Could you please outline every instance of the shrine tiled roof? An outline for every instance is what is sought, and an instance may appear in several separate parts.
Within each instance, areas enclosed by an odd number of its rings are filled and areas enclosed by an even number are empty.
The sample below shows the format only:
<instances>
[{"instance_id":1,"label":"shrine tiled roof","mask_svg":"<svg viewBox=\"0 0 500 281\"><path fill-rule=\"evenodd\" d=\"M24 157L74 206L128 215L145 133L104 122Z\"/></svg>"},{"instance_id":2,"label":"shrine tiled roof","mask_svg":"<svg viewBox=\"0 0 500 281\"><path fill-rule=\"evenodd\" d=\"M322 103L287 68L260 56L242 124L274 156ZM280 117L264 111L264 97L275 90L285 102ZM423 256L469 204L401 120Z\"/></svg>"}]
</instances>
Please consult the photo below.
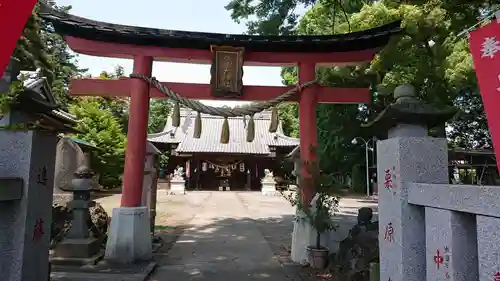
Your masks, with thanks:
<instances>
[{"instance_id":1,"label":"shrine tiled roof","mask_svg":"<svg viewBox=\"0 0 500 281\"><path fill-rule=\"evenodd\" d=\"M40 17L52 23L56 31L60 34L95 41L150 46L159 46L173 48L184 48L209 50L211 45L227 45L237 47L244 47L246 51L255 52L306 52L310 53L355 51L380 48L386 45L391 36L401 32L401 20L367 30L345 34L331 35L266 36L250 35L243 35L197 32L181 31L121 25L91 20L54 10L41 4Z\"/></svg>"},{"instance_id":2,"label":"shrine tiled roof","mask_svg":"<svg viewBox=\"0 0 500 281\"><path fill-rule=\"evenodd\" d=\"M246 142L246 124L242 117L229 118L230 140L228 144L224 144L220 143L221 130L224 119L217 116L202 114L202 130L201 137L197 139L193 137L194 120L197 113L184 109L181 112L181 125L178 129L171 126L171 118L168 118L167 124L162 132L148 135L148 141L155 143L163 143L178 144L176 151L180 153L221 153L246 154L267 155L271 153L270 147L296 147L299 143L299 139L289 137L284 135L280 126L275 134L268 131L271 120L271 113L266 111L259 113L254 116L255 126L255 138L253 142Z\"/></svg>"}]
</instances>

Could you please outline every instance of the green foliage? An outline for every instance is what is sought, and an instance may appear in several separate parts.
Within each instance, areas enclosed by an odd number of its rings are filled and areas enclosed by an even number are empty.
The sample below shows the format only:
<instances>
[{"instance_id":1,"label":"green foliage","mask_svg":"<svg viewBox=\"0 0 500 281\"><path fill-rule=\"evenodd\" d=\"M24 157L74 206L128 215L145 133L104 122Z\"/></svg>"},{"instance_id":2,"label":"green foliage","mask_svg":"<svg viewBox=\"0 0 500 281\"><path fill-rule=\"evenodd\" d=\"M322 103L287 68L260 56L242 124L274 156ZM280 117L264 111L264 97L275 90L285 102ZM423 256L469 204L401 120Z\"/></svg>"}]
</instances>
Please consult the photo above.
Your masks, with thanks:
<instances>
[{"instance_id":1,"label":"green foliage","mask_svg":"<svg viewBox=\"0 0 500 281\"><path fill-rule=\"evenodd\" d=\"M129 116L128 112L129 106L129 98L111 97L100 97L101 108L104 109L109 110L119 121L124 133L126 134L128 129L128 124ZM106 80L117 79L124 77L124 71L122 66L116 66L114 72L110 72L102 71L98 78Z\"/></svg>"},{"instance_id":2,"label":"green foliage","mask_svg":"<svg viewBox=\"0 0 500 281\"><path fill-rule=\"evenodd\" d=\"M76 137L91 143L100 149L92 160L92 168L101 175L100 180L102 185L106 188L112 188L121 186L121 180L119 176L122 174L124 166L124 151L126 138L119 120L106 106L106 102L101 98L90 97L78 99L78 102L71 104L70 108L70 112L78 118L79 122L77 128L81 133L77 134Z\"/></svg>"},{"instance_id":3,"label":"green foliage","mask_svg":"<svg viewBox=\"0 0 500 281\"><path fill-rule=\"evenodd\" d=\"M163 169L167 167L169 158L169 154L168 151L164 151L159 154L159 165L160 169Z\"/></svg>"},{"instance_id":4,"label":"green foliage","mask_svg":"<svg viewBox=\"0 0 500 281\"><path fill-rule=\"evenodd\" d=\"M150 101L149 121L148 128L148 133L158 133L163 130L166 123L168 117L172 109L172 103L168 100L164 99L158 100L160 99L154 99Z\"/></svg>"},{"instance_id":5,"label":"green foliage","mask_svg":"<svg viewBox=\"0 0 500 281\"><path fill-rule=\"evenodd\" d=\"M7 92L5 93L0 94L0 115L3 115L8 113L12 104L17 98L20 93L24 90L22 79L19 81L15 81L11 83Z\"/></svg>"},{"instance_id":6,"label":"green foliage","mask_svg":"<svg viewBox=\"0 0 500 281\"><path fill-rule=\"evenodd\" d=\"M298 110L298 107L296 103L282 103L278 105L278 111L281 123L282 128L285 135L298 138L299 136Z\"/></svg>"},{"instance_id":7,"label":"green foliage","mask_svg":"<svg viewBox=\"0 0 500 281\"><path fill-rule=\"evenodd\" d=\"M402 35L394 37L384 49L369 63L355 67L340 67L322 68L317 71L317 78L321 83L332 86L361 81L372 85L373 103L367 106L322 104L317 107L318 146L321 168L332 174L347 174L352 172L356 164L358 170L365 167L358 164L364 162L364 148L360 145L353 145L349 142L356 136L368 139L372 134L360 128L360 124L374 117L393 101L391 94L396 86L405 83L411 83L418 89L420 98L438 107L453 105L459 108L462 112L457 118L448 122L447 136L453 145L467 148L478 147L491 147L491 143L466 37L457 37L463 30L473 25L483 16L499 8L499 4L492 1L478 0L466 1L422 0L398 1L391 0L377 1L347 1L327 0L313 1L301 0L297 1L287 0L233 0L226 6L236 21L246 20L251 34L290 34L329 35L364 30L397 20L402 20L402 26L405 30ZM287 129L297 127L297 114L289 114L294 111L288 105L280 108L282 116L294 116L282 125ZM285 84L295 84L297 73L296 68L284 67L281 73ZM302 6L309 8L300 21L296 20L296 10ZM353 181L363 178L360 172L360 176L352 175Z\"/></svg>"},{"instance_id":8,"label":"green foliage","mask_svg":"<svg viewBox=\"0 0 500 281\"><path fill-rule=\"evenodd\" d=\"M39 6L37 5L25 26L23 34L17 42L17 46L13 54L20 62L22 70L34 70L38 68L42 69L42 74L46 77L54 95L56 101L62 108L66 108L70 99L68 95L68 86L71 78L86 71L77 67L74 55L70 53L67 45L61 37L55 33L51 25L41 19L38 15ZM54 1L42 1L61 11L68 12L71 8L70 6L64 7L55 6Z\"/></svg>"},{"instance_id":9,"label":"green foliage","mask_svg":"<svg viewBox=\"0 0 500 281\"><path fill-rule=\"evenodd\" d=\"M354 192L362 194L366 194L366 176L364 172L362 172L362 168L365 168L358 165L354 165L353 167L352 165L351 182L351 187Z\"/></svg>"},{"instance_id":10,"label":"green foliage","mask_svg":"<svg viewBox=\"0 0 500 281\"><path fill-rule=\"evenodd\" d=\"M331 11L334 11L343 16L356 11L364 4L368 4L374 2L373 0L351 0L347 1L341 0L232 0L224 7L231 12L232 19L239 23L242 20L247 20L246 24L247 24L249 34L276 35L284 35L293 34L299 19L299 15L298 10L304 7L310 7L315 4L321 3ZM257 20L248 20L255 16Z\"/></svg>"}]
</instances>

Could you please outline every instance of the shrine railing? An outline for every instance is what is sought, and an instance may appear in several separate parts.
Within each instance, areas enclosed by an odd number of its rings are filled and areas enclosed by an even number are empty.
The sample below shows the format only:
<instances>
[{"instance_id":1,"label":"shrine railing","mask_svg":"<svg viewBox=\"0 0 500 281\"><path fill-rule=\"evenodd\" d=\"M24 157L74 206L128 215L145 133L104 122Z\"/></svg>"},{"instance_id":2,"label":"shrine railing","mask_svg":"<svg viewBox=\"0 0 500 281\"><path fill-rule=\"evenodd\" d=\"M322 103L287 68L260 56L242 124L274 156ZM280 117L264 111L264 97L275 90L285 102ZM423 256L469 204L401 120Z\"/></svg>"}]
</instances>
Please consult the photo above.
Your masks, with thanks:
<instances>
[{"instance_id":1,"label":"shrine railing","mask_svg":"<svg viewBox=\"0 0 500 281\"><path fill-rule=\"evenodd\" d=\"M480 267L494 268L498 267L498 254L500 250L500 211L500 188L495 186L459 185L415 183L407 183L409 208L415 207L414 215L418 216L423 214L425 222L425 238L427 262L427 281L435 277L444 277L444 280L486 280L484 276L478 279L479 275L488 275L491 280L500 280L500 275L499 271L485 272ZM409 218L418 220L418 218Z\"/></svg>"}]
</instances>

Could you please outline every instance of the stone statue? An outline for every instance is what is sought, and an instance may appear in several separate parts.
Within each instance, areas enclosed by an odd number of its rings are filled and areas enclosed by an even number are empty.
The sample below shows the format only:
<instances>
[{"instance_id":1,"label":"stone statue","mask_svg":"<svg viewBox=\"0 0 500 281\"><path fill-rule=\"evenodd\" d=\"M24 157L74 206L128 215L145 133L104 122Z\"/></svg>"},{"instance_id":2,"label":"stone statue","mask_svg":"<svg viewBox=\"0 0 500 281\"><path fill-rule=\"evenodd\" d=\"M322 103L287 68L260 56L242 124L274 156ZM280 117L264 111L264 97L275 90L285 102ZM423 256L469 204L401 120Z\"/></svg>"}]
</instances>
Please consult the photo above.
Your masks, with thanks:
<instances>
[{"instance_id":1,"label":"stone statue","mask_svg":"<svg viewBox=\"0 0 500 281\"><path fill-rule=\"evenodd\" d=\"M261 191L262 195L276 195L276 182L272 172L268 169L264 169L264 176L261 181L261 185L262 185Z\"/></svg>"},{"instance_id":2,"label":"stone statue","mask_svg":"<svg viewBox=\"0 0 500 281\"><path fill-rule=\"evenodd\" d=\"M179 167L174 170L174 174L173 179L176 180L182 180L183 178L184 173L184 169L183 167Z\"/></svg>"},{"instance_id":3,"label":"stone statue","mask_svg":"<svg viewBox=\"0 0 500 281\"><path fill-rule=\"evenodd\" d=\"M272 173L269 169L265 169L264 172L264 179L274 179L273 172Z\"/></svg>"},{"instance_id":4,"label":"stone statue","mask_svg":"<svg viewBox=\"0 0 500 281\"><path fill-rule=\"evenodd\" d=\"M335 262L331 265L336 272L346 280L367 281L369 280L370 263L374 262L378 262L379 248L379 243L378 239L379 233L379 229L378 222L373 222L373 209L366 207L358 209L357 223L349 232L348 237L341 241L339 246L339 250L335 258Z\"/></svg>"}]
</instances>

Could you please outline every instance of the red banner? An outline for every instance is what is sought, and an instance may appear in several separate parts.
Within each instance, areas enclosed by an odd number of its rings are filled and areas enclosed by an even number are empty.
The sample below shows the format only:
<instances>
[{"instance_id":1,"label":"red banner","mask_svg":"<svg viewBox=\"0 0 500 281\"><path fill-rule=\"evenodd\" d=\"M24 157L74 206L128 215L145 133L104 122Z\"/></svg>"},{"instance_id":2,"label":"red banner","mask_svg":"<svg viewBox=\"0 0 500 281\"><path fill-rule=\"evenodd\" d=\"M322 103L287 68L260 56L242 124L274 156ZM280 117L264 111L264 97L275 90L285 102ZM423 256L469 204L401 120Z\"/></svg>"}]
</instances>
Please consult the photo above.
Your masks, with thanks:
<instances>
[{"instance_id":1,"label":"red banner","mask_svg":"<svg viewBox=\"0 0 500 281\"><path fill-rule=\"evenodd\" d=\"M21 35L25 25L37 1L38 0L0 0L0 34L1 38L0 51L0 74L3 74L10 60L10 58L16 46L18 40Z\"/></svg>"},{"instance_id":2,"label":"red banner","mask_svg":"<svg viewBox=\"0 0 500 281\"><path fill-rule=\"evenodd\" d=\"M500 62L500 24L495 19L491 23L480 28L470 32L470 47L474 63L474 66L482 98L495 153L496 155L497 166L500 172L500 156L498 152L500 152Z\"/></svg>"}]
</instances>

